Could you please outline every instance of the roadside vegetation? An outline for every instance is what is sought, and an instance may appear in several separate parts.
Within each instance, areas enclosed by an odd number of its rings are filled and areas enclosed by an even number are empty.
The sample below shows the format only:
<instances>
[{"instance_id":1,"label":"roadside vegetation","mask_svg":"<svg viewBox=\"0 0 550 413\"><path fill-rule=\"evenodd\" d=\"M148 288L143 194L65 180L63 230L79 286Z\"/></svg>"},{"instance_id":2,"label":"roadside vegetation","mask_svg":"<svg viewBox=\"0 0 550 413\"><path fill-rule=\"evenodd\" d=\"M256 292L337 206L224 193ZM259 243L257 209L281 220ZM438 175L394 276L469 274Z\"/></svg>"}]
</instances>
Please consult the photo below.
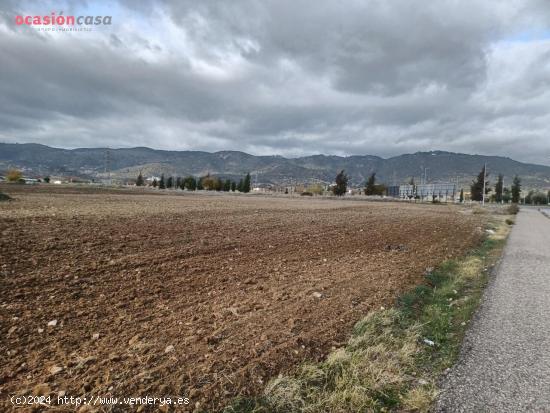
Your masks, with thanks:
<instances>
[{"instance_id":1,"label":"roadside vegetation","mask_svg":"<svg viewBox=\"0 0 550 413\"><path fill-rule=\"evenodd\" d=\"M442 374L453 365L457 358L466 328L478 305L491 268L497 261L510 228L505 224L506 216L493 217L487 231L487 237L478 248L463 258L444 262L437 269L426 269L425 283L400 297L394 308L373 311L355 325L352 335L346 346L334 351L322 363L307 363L298 368L294 374L279 377L268 383L262 396L254 399L238 399L223 411L227 413L308 412L348 412L429 411L438 395L437 383Z\"/></svg>"},{"instance_id":2,"label":"roadside vegetation","mask_svg":"<svg viewBox=\"0 0 550 413\"><path fill-rule=\"evenodd\" d=\"M8 201L12 199L10 196L0 191L0 202L4 201Z\"/></svg>"}]
</instances>

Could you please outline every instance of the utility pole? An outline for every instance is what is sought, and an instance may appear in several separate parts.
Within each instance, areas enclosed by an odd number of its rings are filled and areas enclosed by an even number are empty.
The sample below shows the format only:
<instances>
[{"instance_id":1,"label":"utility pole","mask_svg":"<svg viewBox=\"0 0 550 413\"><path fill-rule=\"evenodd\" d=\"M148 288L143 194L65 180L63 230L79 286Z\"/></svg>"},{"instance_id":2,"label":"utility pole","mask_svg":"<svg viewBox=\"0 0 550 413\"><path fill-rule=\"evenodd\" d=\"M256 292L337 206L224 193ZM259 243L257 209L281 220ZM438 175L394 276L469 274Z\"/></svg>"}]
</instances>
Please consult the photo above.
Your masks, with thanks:
<instances>
[{"instance_id":1,"label":"utility pole","mask_svg":"<svg viewBox=\"0 0 550 413\"><path fill-rule=\"evenodd\" d=\"M110 169L110 152L108 148L107 148L105 152L105 172L107 176L107 183L110 187L111 184Z\"/></svg>"},{"instance_id":2,"label":"utility pole","mask_svg":"<svg viewBox=\"0 0 550 413\"><path fill-rule=\"evenodd\" d=\"M483 172L483 182L482 201L482 205L485 205L485 201L486 183L487 169L487 165L485 162Z\"/></svg>"}]
</instances>

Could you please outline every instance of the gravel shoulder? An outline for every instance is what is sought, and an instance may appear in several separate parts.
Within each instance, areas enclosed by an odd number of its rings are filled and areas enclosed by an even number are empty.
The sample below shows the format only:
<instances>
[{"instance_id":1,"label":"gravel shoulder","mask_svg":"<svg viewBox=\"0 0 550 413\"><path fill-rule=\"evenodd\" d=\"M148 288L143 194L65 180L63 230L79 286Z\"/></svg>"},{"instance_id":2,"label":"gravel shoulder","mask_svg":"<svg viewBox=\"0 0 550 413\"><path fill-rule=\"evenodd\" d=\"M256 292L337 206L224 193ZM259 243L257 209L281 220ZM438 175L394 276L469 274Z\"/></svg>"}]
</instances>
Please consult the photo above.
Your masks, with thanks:
<instances>
[{"instance_id":1,"label":"gravel shoulder","mask_svg":"<svg viewBox=\"0 0 550 413\"><path fill-rule=\"evenodd\" d=\"M535 209L522 209L518 216L498 268L485 293L482 304L466 336L459 361L444 380L442 393L436 407L436 412L550 412L550 316L550 220Z\"/></svg>"}]
</instances>

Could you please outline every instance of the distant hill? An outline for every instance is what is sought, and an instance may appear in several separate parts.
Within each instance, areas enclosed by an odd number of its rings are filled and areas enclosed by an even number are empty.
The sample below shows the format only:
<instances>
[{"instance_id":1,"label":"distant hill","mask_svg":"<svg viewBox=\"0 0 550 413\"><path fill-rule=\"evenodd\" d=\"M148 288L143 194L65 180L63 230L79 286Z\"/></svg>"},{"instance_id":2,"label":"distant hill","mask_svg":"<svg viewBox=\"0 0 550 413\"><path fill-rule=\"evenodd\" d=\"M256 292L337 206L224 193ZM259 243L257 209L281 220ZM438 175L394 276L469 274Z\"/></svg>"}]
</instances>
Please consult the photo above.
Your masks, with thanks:
<instances>
[{"instance_id":1,"label":"distant hill","mask_svg":"<svg viewBox=\"0 0 550 413\"><path fill-rule=\"evenodd\" d=\"M71 150L54 148L39 144L12 144L0 143L0 173L11 167L22 168L27 175L67 175L93 179L105 178L105 168L108 163L113 179L124 180L135 179L140 170L147 176L169 175L178 176L211 174L228 178L237 178L249 171L259 183L281 184L319 182L331 183L339 170L345 169L350 177L352 186L362 185L370 173L376 172L379 182L401 184L413 177L419 183L425 167L429 182L458 181L462 185L468 185L486 162L491 176L489 181L494 182L496 175L502 173L505 177L505 184L509 185L514 175L519 175L527 188L550 188L550 167L519 162L505 157L474 155L437 151L402 155L385 159L380 157L368 155L347 157L320 155L295 158L287 158L280 156L256 156L236 151L205 152L199 151L165 151L142 147L117 149L85 148Z\"/></svg>"}]
</instances>

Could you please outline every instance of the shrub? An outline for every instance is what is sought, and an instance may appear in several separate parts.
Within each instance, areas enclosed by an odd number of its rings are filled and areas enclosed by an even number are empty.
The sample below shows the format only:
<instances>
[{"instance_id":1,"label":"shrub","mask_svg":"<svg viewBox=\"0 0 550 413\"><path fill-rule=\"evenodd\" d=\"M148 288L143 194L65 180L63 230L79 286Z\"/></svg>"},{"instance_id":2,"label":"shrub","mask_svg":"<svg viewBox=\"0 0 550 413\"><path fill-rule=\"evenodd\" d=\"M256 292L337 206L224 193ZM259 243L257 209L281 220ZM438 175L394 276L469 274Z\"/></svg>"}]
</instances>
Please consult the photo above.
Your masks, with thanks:
<instances>
[{"instance_id":1,"label":"shrub","mask_svg":"<svg viewBox=\"0 0 550 413\"><path fill-rule=\"evenodd\" d=\"M505 222L506 224L511 226L512 225L516 222L512 219L509 219L509 218L505 220Z\"/></svg>"},{"instance_id":2,"label":"shrub","mask_svg":"<svg viewBox=\"0 0 550 413\"><path fill-rule=\"evenodd\" d=\"M1 192L0 193L0 202L3 201L9 201L13 199L8 195Z\"/></svg>"},{"instance_id":3,"label":"shrub","mask_svg":"<svg viewBox=\"0 0 550 413\"><path fill-rule=\"evenodd\" d=\"M310 191L305 191L301 193L301 196L313 196L313 193L309 192Z\"/></svg>"},{"instance_id":4,"label":"shrub","mask_svg":"<svg viewBox=\"0 0 550 413\"><path fill-rule=\"evenodd\" d=\"M519 211L519 207L516 203L512 203L507 209L507 212L512 215L516 215Z\"/></svg>"},{"instance_id":5,"label":"shrub","mask_svg":"<svg viewBox=\"0 0 550 413\"><path fill-rule=\"evenodd\" d=\"M314 184L307 187L305 192L306 192L317 195L322 195L324 191L324 189L322 185L320 184Z\"/></svg>"},{"instance_id":6,"label":"shrub","mask_svg":"<svg viewBox=\"0 0 550 413\"><path fill-rule=\"evenodd\" d=\"M16 169L10 169L7 173L6 178L8 182L20 182L20 181L23 177L22 172Z\"/></svg>"}]
</instances>

